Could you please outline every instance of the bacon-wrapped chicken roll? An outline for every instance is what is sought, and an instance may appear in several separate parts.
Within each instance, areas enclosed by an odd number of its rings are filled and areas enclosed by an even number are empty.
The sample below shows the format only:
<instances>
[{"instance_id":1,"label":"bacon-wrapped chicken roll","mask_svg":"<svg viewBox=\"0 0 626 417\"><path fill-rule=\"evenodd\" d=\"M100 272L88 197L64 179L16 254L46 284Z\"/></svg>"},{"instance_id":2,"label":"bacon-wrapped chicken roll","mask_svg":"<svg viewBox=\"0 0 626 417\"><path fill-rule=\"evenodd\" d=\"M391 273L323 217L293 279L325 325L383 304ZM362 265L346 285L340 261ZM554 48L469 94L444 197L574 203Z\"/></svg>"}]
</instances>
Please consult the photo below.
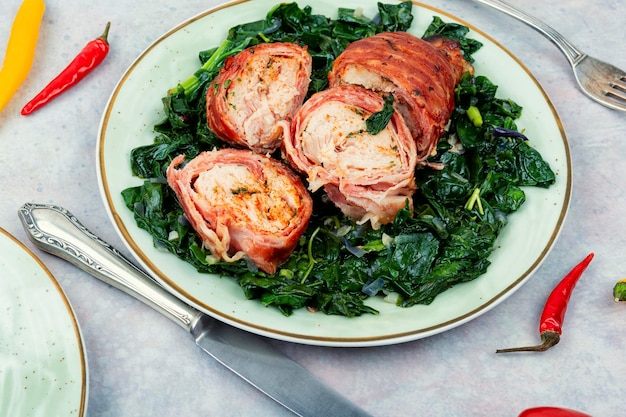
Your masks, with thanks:
<instances>
[{"instance_id":1,"label":"bacon-wrapped chicken roll","mask_svg":"<svg viewBox=\"0 0 626 417\"><path fill-rule=\"evenodd\" d=\"M394 112L389 122L383 130L376 134L368 133L366 122L369 116L384 109L384 100L380 94L358 86L344 85L317 92L298 110L292 122L290 134L283 142L282 154L293 167L308 177L308 188L313 192L323 187L330 199L347 215L362 223L371 222L373 228L392 221L398 211L408 203L412 209L411 197L415 189L414 171L416 166L416 147L409 130L399 112Z\"/></svg>"},{"instance_id":2,"label":"bacon-wrapped chicken roll","mask_svg":"<svg viewBox=\"0 0 626 417\"><path fill-rule=\"evenodd\" d=\"M219 259L227 261L236 261L246 256L264 272L274 273L279 265L285 261L293 251L306 228L312 212L312 199L300 180L288 167L273 158L250 151L229 148L202 153L183 165L186 156L180 155L173 160L167 171L167 182L174 191L189 221L202 240L204 245Z\"/></svg>"},{"instance_id":3,"label":"bacon-wrapped chicken roll","mask_svg":"<svg viewBox=\"0 0 626 417\"><path fill-rule=\"evenodd\" d=\"M270 153L277 149L280 144L284 130L288 128L288 121L303 102L307 92L312 68L312 58L305 48L292 43L267 43L250 47L235 56L228 58L220 72L212 82L207 92L207 115L208 125L221 139L240 147L246 147L258 153Z\"/></svg>"}]
</instances>

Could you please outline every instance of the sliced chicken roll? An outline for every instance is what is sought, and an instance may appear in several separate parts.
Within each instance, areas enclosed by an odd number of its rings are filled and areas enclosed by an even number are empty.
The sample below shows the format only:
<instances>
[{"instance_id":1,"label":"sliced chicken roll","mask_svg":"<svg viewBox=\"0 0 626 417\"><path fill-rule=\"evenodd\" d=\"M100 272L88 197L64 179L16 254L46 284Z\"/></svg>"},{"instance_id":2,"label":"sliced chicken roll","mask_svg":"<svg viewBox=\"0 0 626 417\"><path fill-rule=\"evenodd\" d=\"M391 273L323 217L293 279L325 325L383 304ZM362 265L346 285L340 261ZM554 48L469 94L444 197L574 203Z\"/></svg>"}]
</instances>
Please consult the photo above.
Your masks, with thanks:
<instances>
[{"instance_id":1,"label":"sliced chicken roll","mask_svg":"<svg viewBox=\"0 0 626 417\"><path fill-rule=\"evenodd\" d=\"M283 156L296 169L308 177L308 188L313 192L323 187L329 197L345 214L361 223L371 222L374 228L392 221L397 212L407 204L412 208L411 197L415 189L414 170L416 166L416 149L409 130L401 115L395 111L385 128L377 134L367 133L366 120L373 114L384 109L384 99L377 93L359 86L345 85L328 89L315 94L298 110L291 125L291 135L283 141Z\"/></svg>"},{"instance_id":2,"label":"sliced chicken roll","mask_svg":"<svg viewBox=\"0 0 626 417\"><path fill-rule=\"evenodd\" d=\"M460 53L457 43L436 38L431 43L406 32L390 32L371 36L351 43L335 61L329 76L329 82L331 86L350 84L360 85L366 88L383 92L393 92L396 99L396 106L403 115L416 142L418 161L422 161L433 152L454 108L454 89L467 64ZM455 55L454 47L459 53Z\"/></svg>"},{"instance_id":3,"label":"sliced chicken roll","mask_svg":"<svg viewBox=\"0 0 626 417\"><path fill-rule=\"evenodd\" d=\"M273 274L279 265L285 261L293 251L306 228L312 212L312 199L300 180L288 167L273 158L250 151L230 148L203 153L183 165L186 156L180 155L173 160L167 171L167 181L176 194L186 216L206 247L219 259L231 262L247 257L262 270Z\"/></svg>"},{"instance_id":4,"label":"sliced chicken roll","mask_svg":"<svg viewBox=\"0 0 626 417\"><path fill-rule=\"evenodd\" d=\"M228 58L220 72L209 86L206 99L208 127L224 140L239 147L245 147L259 153L270 153L277 149L283 136L283 131L289 127L287 122L302 103L307 93L312 67L312 58L305 48L292 43L268 43L250 47L233 57Z\"/></svg>"}]
</instances>

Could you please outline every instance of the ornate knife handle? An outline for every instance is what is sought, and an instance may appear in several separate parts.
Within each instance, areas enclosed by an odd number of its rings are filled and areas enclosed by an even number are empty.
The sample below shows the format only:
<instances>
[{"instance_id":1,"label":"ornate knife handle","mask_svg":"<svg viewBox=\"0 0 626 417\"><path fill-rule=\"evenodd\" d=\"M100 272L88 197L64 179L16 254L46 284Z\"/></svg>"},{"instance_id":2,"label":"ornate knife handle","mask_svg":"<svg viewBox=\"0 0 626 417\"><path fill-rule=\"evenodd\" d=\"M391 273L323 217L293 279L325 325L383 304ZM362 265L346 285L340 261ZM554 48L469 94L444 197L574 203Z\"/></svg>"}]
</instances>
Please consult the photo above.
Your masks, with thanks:
<instances>
[{"instance_id":1,"label":"ornate knife handle","mask_svg":"<svg viewBox=\"0 0 626 417\"><path fill-rule=\"evenodd\" d=\"M20 208L18 215L30 240L38 247L71 263L97 278L119 289L163 314L188 331L192 330L196 323L204 314L175 297L113 247L92 233L79 222L77 218L64 208L55 205L27 203Z\"/></svg>"}]
</instances>

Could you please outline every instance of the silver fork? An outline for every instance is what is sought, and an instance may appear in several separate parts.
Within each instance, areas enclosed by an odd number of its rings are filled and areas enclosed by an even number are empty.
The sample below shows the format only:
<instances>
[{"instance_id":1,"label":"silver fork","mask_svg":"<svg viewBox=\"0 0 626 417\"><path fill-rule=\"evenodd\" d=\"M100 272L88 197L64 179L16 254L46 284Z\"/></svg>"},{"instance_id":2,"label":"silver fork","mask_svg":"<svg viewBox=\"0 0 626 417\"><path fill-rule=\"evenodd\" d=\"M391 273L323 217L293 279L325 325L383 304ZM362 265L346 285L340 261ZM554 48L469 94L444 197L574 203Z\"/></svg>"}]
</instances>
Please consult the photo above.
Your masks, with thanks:
<instances>
[{"instance_id":1,"label":"silver fork","mask_svg":"<svg viewBox=\"0 0 626 417\"><path fill-rule=\"evenodd\" d=\"M612 65L587 55L574 46L559 33L542 21L501 0L473 0L479 3L489 6L520 20L541 33L556 45L567 58L574 72L578 85L587 96L603 105L615 110L626 111L626 72Z\"/></svg>"}]
</instances>

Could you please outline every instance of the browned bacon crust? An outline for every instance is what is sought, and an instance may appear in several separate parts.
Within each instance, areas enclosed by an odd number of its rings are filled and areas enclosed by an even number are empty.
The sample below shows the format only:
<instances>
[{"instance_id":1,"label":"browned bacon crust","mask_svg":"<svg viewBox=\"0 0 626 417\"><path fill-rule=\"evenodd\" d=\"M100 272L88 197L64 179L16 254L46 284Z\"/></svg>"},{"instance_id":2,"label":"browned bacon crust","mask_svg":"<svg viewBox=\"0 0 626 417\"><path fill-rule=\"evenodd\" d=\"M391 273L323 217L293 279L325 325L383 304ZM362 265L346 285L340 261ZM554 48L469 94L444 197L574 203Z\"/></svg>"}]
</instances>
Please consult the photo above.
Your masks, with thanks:
<instances>
[{"instance_id":1,"label":"browned bacon crust","mask_svg":"<svg viewBox=\"0 0 626 417\"><path fill-rule=\"evenodd\" d=\"M397 109L402 113L416 142L418 162L424 160L433 152L454 108L454 89L463 71L464 60L456 42L433 37L432 42L426 41L405 32L388 32L358 40L350 44L335 61L329 76L329 85L355 84L377 91L392 92L396 98Z\"/></svg>"},{"instance_id":2,"label":"browned bacon crust","mask_svg":"<svg viewBox=\"0 0 626 417\"><path fill-rule=\"evenodd\" d=\"M306 228L312 212L312 199L298 177L287 167L275 159L247 150L226 149L202 153L182 166L186 156L180 155L173 160L167 171L168 183L175 193L189 221L202 240L203 244L218 260L235 261L246 256L264 272L274 273L279 265L285 261L293 251Z\"/></svg>"}]
</instances>

